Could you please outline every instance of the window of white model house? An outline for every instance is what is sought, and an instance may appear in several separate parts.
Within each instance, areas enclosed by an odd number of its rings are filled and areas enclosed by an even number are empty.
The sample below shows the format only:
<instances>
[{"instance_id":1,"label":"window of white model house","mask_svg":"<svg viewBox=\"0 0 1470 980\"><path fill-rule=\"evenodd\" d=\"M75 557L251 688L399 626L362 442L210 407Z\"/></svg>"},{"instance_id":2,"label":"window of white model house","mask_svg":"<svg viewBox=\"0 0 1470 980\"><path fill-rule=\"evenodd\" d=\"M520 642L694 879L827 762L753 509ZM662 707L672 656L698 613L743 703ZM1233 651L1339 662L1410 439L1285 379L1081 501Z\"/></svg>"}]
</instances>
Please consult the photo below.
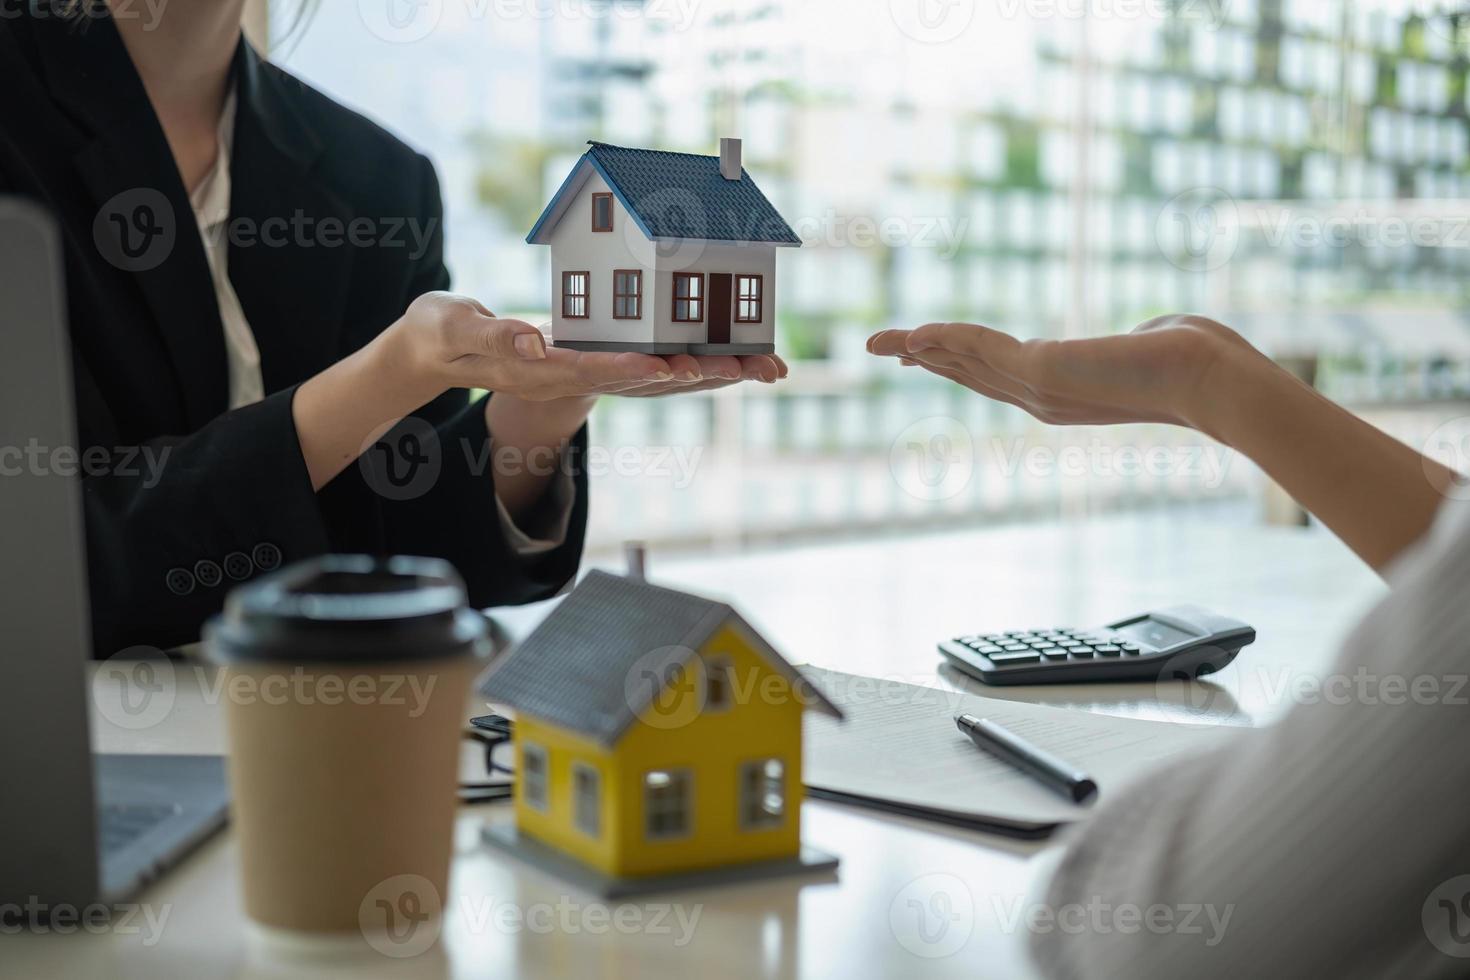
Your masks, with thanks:
<instances>
[{"instance_id":1,"label":"window of white model house","mask_svg":"<svg viewBox=\"0 0 1470 980\"><path fill-rule=\"evenodd\" d=\"M763 277L758 275L736 275L736 322L745 323L760 323L763 317Z\"/></svg>"},{"instance_id":2,"label":"window of white model house","mask_svg":"<svg viewBox=\"0 0 1470 980\"><path fill-rule=\"evenodd\" d=\"M772 758L744 764L740 770L740 826L745 829L760 829L782 826L785 816L785 780L784 765L781 760Z\"/></svg>"},{"instance_id":3,"label":"window of white model house","mask_svg":"<svg viewBox=\"0 0 1470 980\"><path fill-rule=\"evenodd\" d=\"M583 271L576 272L564 272L562 280L562 315L568 318L587 318L589 314L588 302L590 286L590 273Z\"/></svg>"},{"instance_id":4,"label":"window of white model house","mask_svg":"<svg viewBox=\"0 0 1470 980\"><path fill-rule=\"evenodd\" d=\"M528 742L523 744L521 752L522 786L526 805L542 811L547 810L548 760L545 748L533 743Z\"/></svg>"},{"instance_id":5,"label":"window of white model house","mask_svg":"<svg viewBox=\"0 0 1470 980\"><path fill-rule=\"evenodd\" d=\"M644 774L644 802L646 837L651 840L678 838L689 834L692 823L692 780L687 770L654 770Z\"/></svg>"},{"instance_id":6,"label":"window of white model house","mask_svg":"<svg viewBox=\"0 0 1470 980\"><path fill-rule=\"evenodd\" d=\"M580 831L594 838L600 836L600 777L597 771L584 763L576 763L573 767L573 796L574 824Z\"/></svg>"},{"instance_id":7,"label":"window of white model house","mask_svg":"<svg viewBox=\"0 0 1470 980\"><path fill-rule=\"evenodd\" d=\"M592 232L613 232L613 195L609 193L593 193L592 198Z\"/></svg>"},{"instance_id":8,"label":"window of white model house","mask_svg":"<svg viewBox=\"0 0 1470 980\"><path fill-rule=\"evenodd\" d=\"M614 307L613 314L615 319L641 319L642 284L642 273L638 270L616 270L614 274Z\"/></svg>"},{"instance_id":9,"label":"window of white model house","mask_svg":"<svg viewBox=\"0 0 1470 980\"><path fill-rule=\"evenodd\" d=\"M699 273L674 273L673 281L674 285L673 298L674 305L673 318L675 322L702 322L704 318L704 276Z\"/></svg>"}]
</instances>

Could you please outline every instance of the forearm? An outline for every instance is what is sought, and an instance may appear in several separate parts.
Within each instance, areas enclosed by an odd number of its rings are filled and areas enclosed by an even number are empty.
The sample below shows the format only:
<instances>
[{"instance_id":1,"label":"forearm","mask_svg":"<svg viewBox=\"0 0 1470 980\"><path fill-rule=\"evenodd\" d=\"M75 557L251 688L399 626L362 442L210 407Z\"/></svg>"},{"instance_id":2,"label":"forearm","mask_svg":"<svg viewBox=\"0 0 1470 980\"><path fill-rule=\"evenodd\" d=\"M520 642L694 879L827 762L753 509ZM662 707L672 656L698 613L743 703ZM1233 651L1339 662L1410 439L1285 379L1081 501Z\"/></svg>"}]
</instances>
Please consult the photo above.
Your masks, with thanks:
<instances>
[{"instance_id":1,"label":"forearm","mask_svg":"<svg viewBox=\"0 0 1470 980\"><path fill-rule=\"evenodd\" d=\"M1427 530L1455 475L1451 471L1347 411L1253 351L1233 351L1226 355L1209 383L1228 393L1203 429L1251 459L1372 566L1380 571Z\"/></svg>"},{"instance_id":2,"label":"forearm","mask_svg":"<svg viewBox=\"0 0 1470 980\"><path fill-rule=\"evenodd\" d=\"M511 517L519 522L541 501L558 470L565 445L583 425L596 401L596 397L571 397L539 402L526 401L507 394L498 394L488 400L486 407L486 423L492 437L495 492Z\"/></svg>"},{"instance_id":3,"label":"forearm","mask_svg":"<svg viewBox=\"0 0 1470 980\"><path fill-rule=\"evenodd\" d=\"M424 373L408 368L409 351L402 335L403 324L399 322L366 346L300 385L291 407L298 438L314 490L320 490L354 461L385 432L409 414L441 395L447 388Z\"/></svg>"}]
</instances>

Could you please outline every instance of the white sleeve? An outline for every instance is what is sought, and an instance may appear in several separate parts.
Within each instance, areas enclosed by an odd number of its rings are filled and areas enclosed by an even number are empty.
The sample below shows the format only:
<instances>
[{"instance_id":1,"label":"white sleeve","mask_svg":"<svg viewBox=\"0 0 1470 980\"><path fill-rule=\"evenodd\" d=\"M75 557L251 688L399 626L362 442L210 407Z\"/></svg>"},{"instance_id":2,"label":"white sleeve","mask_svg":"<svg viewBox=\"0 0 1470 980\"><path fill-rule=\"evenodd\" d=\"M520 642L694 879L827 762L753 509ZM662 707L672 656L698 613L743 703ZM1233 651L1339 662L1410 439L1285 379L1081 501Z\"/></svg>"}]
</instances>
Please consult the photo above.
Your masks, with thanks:
<instances>
[{"instance_id":1,"label":"white sleeve","mask_svg":"<svg viewBox=\"0 0 1470 980\"><path fill-rule=\"evenodd\" d=\"M519 557L531 557L547 553L561 546L566 541L575 500L575 483L564 467L558 467L556 474L546 491L547 499L535 509L542 513L534 526L523 528L515 522L497 493L495 502L506 539Z\"/></svg>"},{"instance_id":2,"label":"white sleeve","mask_svg":"<svg viewBox=\"0 0 1470 980\"><path fill-rule=\"evenodd\" d=\"M1033 955L1047 976L1072 978L1293 976L1300 977L1465 976L1470 967L1470 885L1470 554L1470 527L1461 504L1446 504L1433 531L1392 572L1394 591L1368 615L1347 642L1312 703L1298 703L1278 727L1243 734L1210 755L1164 769L1076 829L1046 892L1045 905L1059 926L1030 932Z\"/></svg>"}]
</instances>

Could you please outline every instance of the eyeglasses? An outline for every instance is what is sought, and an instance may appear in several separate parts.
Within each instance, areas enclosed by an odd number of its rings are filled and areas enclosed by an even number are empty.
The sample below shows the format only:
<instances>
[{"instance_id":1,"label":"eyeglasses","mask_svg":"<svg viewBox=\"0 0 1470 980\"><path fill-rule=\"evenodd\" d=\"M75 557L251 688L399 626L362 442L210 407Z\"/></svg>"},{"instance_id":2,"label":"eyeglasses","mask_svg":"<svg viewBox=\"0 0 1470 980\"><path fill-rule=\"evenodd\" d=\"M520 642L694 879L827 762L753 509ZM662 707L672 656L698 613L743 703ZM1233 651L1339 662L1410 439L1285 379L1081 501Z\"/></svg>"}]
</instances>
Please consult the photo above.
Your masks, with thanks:
<instances>
[{"instance_id":1,"label":"eyeglasses","mask_svg":"<svg viewBox=\"0 0 1470 980\"><path fill-rule=\"evenodd\" d=\"M464 732L464 738L483 747L483 779L472 782L461 782L459 786L459 801L468 805L508 802L513 798L513 769L504 760L508 760L513 732L513 721L498 715L488 715L471 719L469 728ZM501 761L497 761L496 749L502 749L500 756Z\"/></svg>"}]
</instances>

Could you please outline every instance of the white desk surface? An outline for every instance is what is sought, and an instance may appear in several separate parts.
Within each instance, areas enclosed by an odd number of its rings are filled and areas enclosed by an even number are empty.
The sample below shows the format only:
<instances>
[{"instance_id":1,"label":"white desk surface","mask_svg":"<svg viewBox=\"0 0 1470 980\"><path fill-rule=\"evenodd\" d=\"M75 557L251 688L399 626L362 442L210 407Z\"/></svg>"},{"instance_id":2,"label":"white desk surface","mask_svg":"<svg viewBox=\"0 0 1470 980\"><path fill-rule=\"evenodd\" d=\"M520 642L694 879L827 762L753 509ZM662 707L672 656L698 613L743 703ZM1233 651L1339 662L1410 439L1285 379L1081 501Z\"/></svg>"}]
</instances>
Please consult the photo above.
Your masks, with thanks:
<instances>
[{"instance_id":1,"label":"white desk surface","mask_svg":"<svg viewBox=\"0 0 1470 980\"><path fill-rule=\"evenodd\" d=\"M477 844L481 823L509 819L505 805L463 809L442 941L430 953L396 960L373 953L310 962L284 958L252 938L240 913L233 835L224 831L138 899L168 918L156 940L146 928L130 934L6 935L0 943L0 978L216 978L361 977L867 977L908 975L1009 978L1031 976L1022 933L1005 926L1029 891L1043 847L812 801L803 810L805 838L843 858L835 882L793 879L631 900L646 928L615 928L603 905ZM1135 685L976 691L1087 710L1187 721L1251 725L1284 712L1285 678L1323 673L1340 636L1384 587L1341 544L1321 531L1259 528L1176 510L1167 516L1105 517L1080 525L1029 525L691 559L650 557L650 579L729 599L790 659L853 672L916 680L935 677L935 638L961 633L1052 625L1091 625L1151 607L1193 601L1253 623L1260 639L1206 687ZM225 752L221 717L191 666L183 666L174 708L162 722L142 732L113 726L98 705L117 692L101 686L94 707L94 742L104 752ZM914 922L915 901L928 904L930 945L892 922ZM519 925L496 907L508 902L530 918ZM514 634L534 614L504 616ZM674 913L698 917L686 937ZM650 904L677 907L657 924Z\"/></svg>"}]
</instances>

